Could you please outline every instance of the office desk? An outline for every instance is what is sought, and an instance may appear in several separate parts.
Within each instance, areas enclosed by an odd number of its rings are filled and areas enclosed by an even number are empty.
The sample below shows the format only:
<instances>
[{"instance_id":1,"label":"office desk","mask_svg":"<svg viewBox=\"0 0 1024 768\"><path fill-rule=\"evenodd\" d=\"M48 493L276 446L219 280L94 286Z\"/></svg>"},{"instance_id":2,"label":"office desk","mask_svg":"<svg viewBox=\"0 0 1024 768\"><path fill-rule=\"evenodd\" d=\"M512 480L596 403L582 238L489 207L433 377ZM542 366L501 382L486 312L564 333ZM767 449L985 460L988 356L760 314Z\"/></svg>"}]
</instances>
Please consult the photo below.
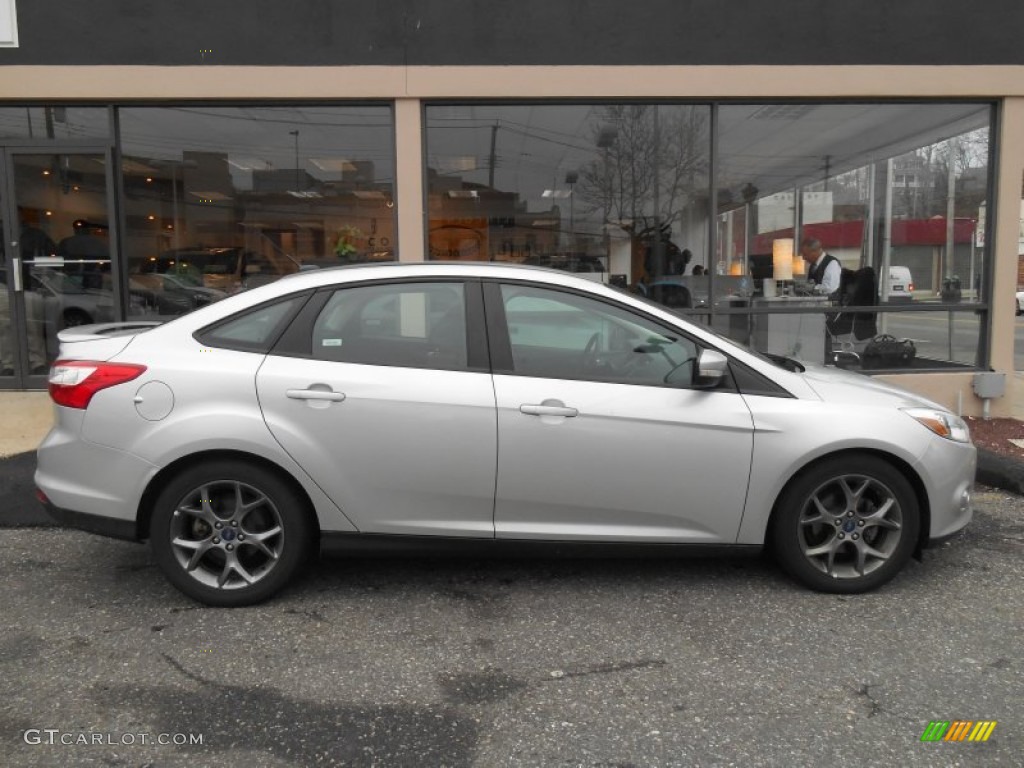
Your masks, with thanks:
<instances>
[{"instance_id":1,"label":"office desk","mask_svg":"<svg viewBox=\"0 0 1024 768\"><path fill-rule=\"evenodd\" d=\"M752 314L752 331L751 346L757 351L777 354L823 365L825 360L826 314L801 313L797 314ZM829 296L802 296L796 297L781 296L770 298L753 298L751 306L755 308L769 307L773 309L816 307L824 308L830 306Z\"/></svg>"}]
</instances>

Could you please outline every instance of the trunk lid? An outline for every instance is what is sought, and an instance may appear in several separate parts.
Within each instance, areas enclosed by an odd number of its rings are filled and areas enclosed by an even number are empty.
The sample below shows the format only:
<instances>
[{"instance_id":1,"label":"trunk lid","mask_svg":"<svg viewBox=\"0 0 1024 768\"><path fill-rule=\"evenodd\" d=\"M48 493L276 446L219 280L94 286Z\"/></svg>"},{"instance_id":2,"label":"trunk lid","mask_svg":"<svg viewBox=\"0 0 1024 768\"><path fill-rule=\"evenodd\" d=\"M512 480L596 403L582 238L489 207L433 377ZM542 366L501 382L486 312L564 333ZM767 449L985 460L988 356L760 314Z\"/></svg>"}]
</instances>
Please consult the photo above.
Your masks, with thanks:
<instances>
[{"instance_id":1,"label":"trunk lid","mask_svg":"<svg viewBox=\"0 0 1024 768\"><path fill-rule=\"evenodd\" d=\"M125 349L136 336L162 324L154 321L126 321L78 326L60 331L57 336L60 343L59 359L81 360L85 359L104 361L111 359Z\"/></svg>"}]
</instances>

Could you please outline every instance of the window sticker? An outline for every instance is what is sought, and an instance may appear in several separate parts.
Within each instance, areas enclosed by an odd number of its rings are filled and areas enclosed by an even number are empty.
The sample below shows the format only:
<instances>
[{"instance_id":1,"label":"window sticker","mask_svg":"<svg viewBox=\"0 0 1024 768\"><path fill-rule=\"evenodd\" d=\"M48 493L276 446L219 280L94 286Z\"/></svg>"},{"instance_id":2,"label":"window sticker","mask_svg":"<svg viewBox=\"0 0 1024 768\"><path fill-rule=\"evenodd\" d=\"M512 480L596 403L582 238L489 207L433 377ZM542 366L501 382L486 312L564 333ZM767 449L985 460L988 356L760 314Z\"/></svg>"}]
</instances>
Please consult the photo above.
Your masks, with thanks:
<instances>
[{"instance_id":1,"label":"window sticker","mask_svg":"<svg viewBox=\"0 0 1024 768\"><path fill-rule=\"evenodd\" d=\"M327 347L338 347L342 346L343 340L339 338L326 338L322 340L322 346Z\"/></svg>"}]
</instances>

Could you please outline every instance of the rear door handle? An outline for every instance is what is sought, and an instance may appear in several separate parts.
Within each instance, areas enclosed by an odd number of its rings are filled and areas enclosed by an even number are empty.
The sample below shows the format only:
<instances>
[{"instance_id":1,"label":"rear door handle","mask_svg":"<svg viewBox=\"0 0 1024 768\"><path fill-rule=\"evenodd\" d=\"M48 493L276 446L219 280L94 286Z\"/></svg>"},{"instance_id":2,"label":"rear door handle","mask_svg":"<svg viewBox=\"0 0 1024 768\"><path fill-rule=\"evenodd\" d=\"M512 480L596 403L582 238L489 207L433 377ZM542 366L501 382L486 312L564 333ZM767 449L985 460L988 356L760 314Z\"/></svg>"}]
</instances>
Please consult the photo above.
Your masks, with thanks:
<instances>
[{"instance_id":1,"label":"rear door handle","mask_svg":"<svg viewBox=\"0 0 1024 768\"><path fill-rule=\"evenodd\" d=\"M535 404L524 404L520 406L520 412L527 415L545 416L578 417L578 409L561 405Z\"/></svg>"},{"instance_id":2,"label":"rear door handle","mask_svg":"<svg viewBox=\"0 0 1024 768\"><path fill-rule=\"evenodd\" d=\"M309 389L287 389L286 396L291 399L304 400L333 401L338 402L345 401L346 395L340 392Z\"/></svg>"}]
</instances>

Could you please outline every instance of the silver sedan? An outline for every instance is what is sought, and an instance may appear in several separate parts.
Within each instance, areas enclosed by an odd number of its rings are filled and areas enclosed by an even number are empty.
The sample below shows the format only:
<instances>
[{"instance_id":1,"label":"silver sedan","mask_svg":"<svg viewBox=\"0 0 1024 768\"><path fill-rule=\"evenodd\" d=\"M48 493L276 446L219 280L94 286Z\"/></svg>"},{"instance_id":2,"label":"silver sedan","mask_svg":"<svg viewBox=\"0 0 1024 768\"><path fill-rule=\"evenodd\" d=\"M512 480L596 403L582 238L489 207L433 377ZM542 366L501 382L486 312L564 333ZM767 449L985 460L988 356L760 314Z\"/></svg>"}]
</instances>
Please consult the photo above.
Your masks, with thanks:
<instances>
[{"instance_id":1,"label":"silver sedan","mask_svg":"<svg viewBox=\"0 0 1024 768\"><path fill-rule=\"evenodd\" d=\"M316 551L369 547L540 548L571 543L585 549L613 544L769 547L785 571L811 589L846 593L868 591L893 578L916 551L963 528L970 520L975 451L963 420L936 404L864 376L760 356L645 300L562 272L534 268L470 264L387 264L303 272L215 303L164 325L116 324L68 329L49 378L57 422L38 450L38 495L57 520L110 536L149 541L159 565L173 584L196 600L223 606L252 604L278 591Z\"/></svg>"}]
</instances>

